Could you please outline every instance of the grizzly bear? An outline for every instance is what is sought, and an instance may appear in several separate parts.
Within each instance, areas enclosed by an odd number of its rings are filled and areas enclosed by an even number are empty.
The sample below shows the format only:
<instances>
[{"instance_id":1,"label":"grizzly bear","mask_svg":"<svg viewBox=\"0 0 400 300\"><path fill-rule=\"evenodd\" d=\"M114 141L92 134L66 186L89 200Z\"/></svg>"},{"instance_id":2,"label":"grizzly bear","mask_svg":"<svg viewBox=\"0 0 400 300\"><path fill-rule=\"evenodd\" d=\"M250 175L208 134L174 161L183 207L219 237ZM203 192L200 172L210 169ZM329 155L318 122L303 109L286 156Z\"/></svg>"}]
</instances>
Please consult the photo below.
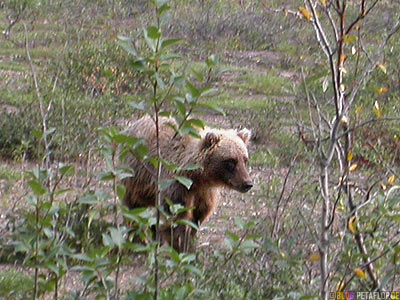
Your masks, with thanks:
<instances>
[{"instance_id":1,"label":"grizzly bear","mask_svg":"<svg viewBox=\"0 0 400 300\"><path fill-rule=\"evenodd\" d=\"M173 118L159 117L159 145L161 158L168 162L184 167L190 165L197 165L199 168L189 168L177 174L173 174L163 166L161 180L172 179L174 175L184 176L192 180L192 184L189 189L177 181L170 185L166 190L162 191L162 199L168 198L174 204L180 204L189 209L177 217L190 221L199 226L211 215L217 204L221 188L227 187L243 193L254 187L246 167L249 159L247 145L251 135L250 131L246 129L238 131L231 129L227 130L206 128L199 131L200 139L189 135L182 136L176 133L177 124ZM156 206L156 171L152 165L139 160L133 154L127 157L126 162L133 172L132 177L124 178L123 183L126 189L124 204L131 209L139 207ZM148 156L154 158L157 154L155 121L150 116L145 116L134 123L127 131L128 135L143 139L148 149ZM171 227L165 226L161 231L162 242L167 242L179 252L188 250L188 243L195 234L195 230L183 225L179 225L171 231Z\"/></svg>"}]
</instances>

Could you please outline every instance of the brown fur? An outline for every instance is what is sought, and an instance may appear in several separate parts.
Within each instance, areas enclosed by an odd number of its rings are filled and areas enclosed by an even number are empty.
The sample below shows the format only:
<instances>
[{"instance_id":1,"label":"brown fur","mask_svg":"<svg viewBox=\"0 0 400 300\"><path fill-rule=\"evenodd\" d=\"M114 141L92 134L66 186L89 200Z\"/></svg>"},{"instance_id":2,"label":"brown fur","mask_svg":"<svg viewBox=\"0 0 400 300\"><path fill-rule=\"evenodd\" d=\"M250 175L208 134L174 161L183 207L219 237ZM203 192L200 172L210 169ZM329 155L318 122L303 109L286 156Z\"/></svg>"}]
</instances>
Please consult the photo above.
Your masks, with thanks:
<instances>
[{"instance_id":1,"label":"brown fur","mask_svg":"<svg viewBox=\"0 0 400 300\"><path fill-rule=\"evenodd\" d=\"M227 187L246 193L252 186L250 177L246 168L248 157L246 146L251 132L245 129L239 132L232 130L219 130L207 128L200 131L201 139L187 135L183 136L176 135L171 125L176 126L176 122L172 118L160 118L159 137L161 157L167 161L183 167L189 164L196 164L202 168L182 172L178 174L191 179L193 183L189 191L177 181L161 194L168 198L174 203L179 203L188 208L193 208L178 217L194 222L198 225L202 224L214 211L219 197L221 188ZM138 161L133 155L127 158L127 164L132 168L134 175L123 180L126 190L124 204L130 208L155 206L156 196L156 179L154 175L155 171L149 164ZM129 135L144 139L149 151L149 157L155 157L157 152L156 143L156 131L154 122L151 117L146 116L135 122L128 130ZM193 236L195 232L181 225L174 229L172 236L169 228L163 229L163 240L171 243L177 250L184 251L187 245L187 235ZM170 179L174 176L163 166L162 179ZM236 162L232 171L232 161Z\"/></svg>"}]
</instances>

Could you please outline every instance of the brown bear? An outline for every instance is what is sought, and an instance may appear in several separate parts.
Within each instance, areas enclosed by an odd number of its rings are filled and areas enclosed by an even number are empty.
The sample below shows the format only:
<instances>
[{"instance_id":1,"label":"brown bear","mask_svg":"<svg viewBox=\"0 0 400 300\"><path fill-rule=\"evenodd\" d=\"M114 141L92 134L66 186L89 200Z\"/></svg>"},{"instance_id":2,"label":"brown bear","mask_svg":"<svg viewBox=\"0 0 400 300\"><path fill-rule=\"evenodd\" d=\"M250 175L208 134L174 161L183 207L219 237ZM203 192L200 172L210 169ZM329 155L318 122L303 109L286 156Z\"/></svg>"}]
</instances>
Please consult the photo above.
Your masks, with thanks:
<instances>
[{"instance_id":1,"label":"brown bear","mask_svg":"<svg viewBox=\"0 0 400 300\"><path fill-rule=\"evenodd\" d=\"M175 204L180 204L189 209L177 218L189 220L197 225L202 224L211 214L215 209L220 193L221 188L227 187L243 193L254 187L246 167L248 162L248 154L247 145L251 135L250 131L246 129L238 131L206 128L199 131L200 139L189 135L179 136L173 128L178 126L173 118L159 117L159 137L160 155L165 161L181 166L196 165L200 168L183 171L178 174L172 174L163 166L162 179L171 179L175 175L183 176L192 180L190 190L177 181L162 192L163 199L168 198ZM156 200L156 186L155 169L149 164L139 160L133 155L129 155L126 162L133 171L133 176L124 179L123 183L126 189L124 204L131 209L139 207L155 206ZM156 129L154 120L150 116L145 116L134 123L127 131L129 135L139 138L143 138L149 151L148 156L155 157L157 153L156 140ZM180 225L171 231L166 225L162 231L162 241L170 243L177 251L184 251L188 249L189 236L194 236L195 231L184 225Z\"/></svg>"}]
</instances>

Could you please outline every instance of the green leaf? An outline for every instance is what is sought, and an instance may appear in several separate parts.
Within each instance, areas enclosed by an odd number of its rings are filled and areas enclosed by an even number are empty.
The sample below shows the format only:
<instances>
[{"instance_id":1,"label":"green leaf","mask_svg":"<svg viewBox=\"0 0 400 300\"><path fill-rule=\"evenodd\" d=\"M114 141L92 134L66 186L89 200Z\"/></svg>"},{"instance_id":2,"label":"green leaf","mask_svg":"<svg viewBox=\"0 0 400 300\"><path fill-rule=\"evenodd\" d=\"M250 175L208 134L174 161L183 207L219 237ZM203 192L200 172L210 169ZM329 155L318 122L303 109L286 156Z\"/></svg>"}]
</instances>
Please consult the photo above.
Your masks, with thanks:
<instances>
[{"instance_id":1,"label":"green leaf","mask_svg":"<svg viewBox=\"0 0 400 300\"><path fill-rule=\"evenodd\" d=\"M198 81L203 82L204 80L204 76L199 72L198 72L194 69L192 69L192 73L194 74Z\"/></svg>"},{"instance_id":2,"label":"green leaf","mask_svg":"<svg viewBox=\"0 0 400 300\"><path fill-rule=\"evenodd\" d=\"M198 231L199 229L198 225L197 225L194 223L186 219L180 219L176 221L177 224L182 225L188 226Z\"/></svg>"},{"instance_id":3,"label":"green leaf","mask_svg":"<svg viewBox=\"0 0 400 300\"><path fill-rule=\"evenodd\" d=\"M149 26L146 31L147 32L147 36L151 39L156 40L160 38L161 37L161 33L160 29L154 26Z\"/></svg>"},{"instance_id":4,"label":"green leaf","mask_svg":"<svg viewBox=\"0 0 400 300\"><path fill-rule=\"evenodd\" d=\"M32 133L35 138L40 139L44 136L43 135L42 131L36 130L38 129L33 129Z\"/></svg>"},{"instance_id":5,"label":"green leaf","mask_svg":"<svg viewBox=\"0 0 400 300\"><path fill-rule=\"evenodd\" d=\"M218 63L218 58L217 56L213 54L214 55L209 56L206 60L207 61L205 61L208 67L211 68L217 65Z\"/></svg>"},{"instance_id":6,"label":"green leaf","mask_svg":"<svg viewBox=\"0 0 400 300\"><path fill-rule=\"evenodd\" d=\"M202 276L202 274L201 270L196 267L192 265L184 265L183 268L185 270L189 271L189 272L198 276Z\"/></svg>"},{"instance_id":7,"label":"green leaf","mask_svg":"<svg viewBox=\"0 0 400 300\"><path fill-rule=\"evenodd\" d=\"M187 111L185 106L181 101L177 100L174 101L174 102L179 112L182 116L182 117L186 116Z\"/></svg>"},{"instance_id":8,"label":"green leaf","mask_svg":"<svg viewBox=\"0 0 400 300\"><path fill-rule=\"evenodd\" d=\"M187 88L189 89L190 95L194 98L198 98L200 95L200 91L192 84L188 81L186 83Z\"/></svg>"},{"instance_id":9,"label":"green leaf","mask_svg":"<svg viewBox=\"0 0 400 300\"><path fill-rule=\"evenodd\" d=\"M189 190L193 182L192 180L186 177L180 176L175 176L175 179L180 183L183 185Z\"/></svg>"},{"instance_id":10,"label":"green leaf","mask_svg":"<svg viewBox=\"0 0 400 300\"><path fill-rule=\"evenodd\" d=\"M37 205L38 201L38 199L36 195L31 194L27 196L26 199L27 203L34 207L35 206Z\"/></svg>"},{"instance_id":11,"label":"green leaf","mask_svg":"<svg viewBox=\"0 0 400 300\"><path fill-rule=\"evenodd\" d=\"M124 144L128 144L132 147L134 147L137 143L141 141L141 139L139 138L134 137L127 135L122 134L118 134L118 135L113 136L112 140L117 143L119 144L126 143ZM135 103L134 101L133 103Z\"/></svg>"},{"instance_id":12,"label":"green leaf","mask_svg":"<svg viewBox=\"0 0 400 300\"><path fill-rule=\"evenodd\" d=\"M391 214L393 215L388 215L388 217L389 219L394 221L398 223L400 226L400 214Z\"/></svg>"},{"instance_id":13,"label":"green leaf","mask_svg":"<svg viewBox=\"0 0 400 300\"><path fill-rule=\"evenodd\" d=\"M228 230L225 232L228 237L233 241L236 243L239 241L239 236L236 234Z\"/></svg>"},{"instance_id":14,"label":"green leaf","mask_svg":"<svg viewBox=\"0 0 400 300\"><path fill-rule=\"evenodd\" d=\"M264 238L264 245L263 245L265 249L270 251L279 256L280 256L280 252L276 244L271 241L266 235Z\"/></svg>"},{"instance_id":15,"label":"green leaf","mask_svg":"<svg viewBox=\"0 0 400 300\"><path fill-rule=\"evenodd\" d=\"M117 187L116 191L117 193L118 198L122 201L124 200L126 192L126 190L125 186L118 184Z\"/></svg>"},{"instance_id":16,"label":"green leaf","mask_svg":"<svg viewBox=\"0 0 400 300\"><path fill-rule=\"evenodd\" d=\"M181 259L179 254L175 249L171 248L170 247L168 253L170 258L175 262L178 264L180 263Z\"/></svg>"},{"instance_id":17,"label":"green leaf","mask_svg":"<svg viewBox=\"0 0 400 300\"><path fill-rule=\"evenodd\" d=\"M161 55L160 57L162 61L173 60L177 59L181 59L182 57L180 55L174 54L169 54L165 55Z\"/></svg>"},{"instance_id":18,"label":"green leaf","mask_svg":"<svg viewBox=\"0 0 400 300\"><path fill-rule=\"evenodd\" d=\"M125 42L132 42L132 38L131 37L121 36L123 35L118 35L117 37L120 41Z\"/></svg>"},{"instance_id":19,"label":"green leaf","mask_svg":"<svg viewBox=\"0 0 400 300\"><path fill-rule=\"evenodd\" d=\"M139 144L135 150L135 155L137 155L140 160L146 159L144 158L146 157L148 153L148 149L145 145L141 144Z\"/></svg>"},{"instance_id":20,"label":"green leaf","mask_svg":"<svg viewBox=\"0 0 400 300\"><path fill-rule=\"evenodd\" d=\"M220 113L225 116L225 111L224 113L223 109L216 105L212 104L205 104L201 103L199 104L198 105L198 106L206 109L214 111Z\"/></svg>"},{"instance_id":21,"label":"green leaf","mask_svg":"<svg viewBox=\"0 0 400 300\"><path fill-rule=\"evenodd\" d=\"M188 253L181 253L182 259L181 257L181 262L184 263L190 263L195 261L196 259L196 255Z\"/></svg>"},{"instance_id":22,"label":"green leaf","mask_svg":"<svg viewBox=\"0 0 400 300\"><path fill-rule=\"evenodd\" d=\"M156 73L154 74L158 85L161 90L165 90L165 84L163 80L158 72L154 72Z\"/></svg>"},{"instance_id":23,"label":"green leaf","mask_svg":"<svg viewBox=\"0 0 400 300\"><path fill-rule=\"evenodd\" d=\"M64 189L56 190L55 193L56 196L62 195L69 192L73 191L73 189L71 188L68 188Z\"/></svg>"},{"instance_id":24,"label":"green leaf","mask_svg":"<svg viewBox=\"0 0 400 300\"><path fill-rule=\"evenodd\" d=\"M52 271L54 273L58 276L59 276L59 269L56 264L55 264L52 262L49 261L45 263L45 267Z\"/></svg>"},{"instance_id":25,"label":"green leaf","mask_svg":"<svg viewBox=\"0 0 400 300\"><path fill-rule=\"evenodd\" d=\"M197 98L194 98L190 93L186 93L185 98L188 103L190 103L190 104L195 102Z\"/></svg>"},{"instance_id":26,"label":"green leaf","mask_svg":"<svg viewBox=\"0 0 400 300\"><path fill-rule=\"evenodd\" d=\"M165 49L165 48L175 44L179 43L184 39L169 39L167 40L163 40L161 44L161 49Z\"/></svg>"},{"instance_id":27,"label":"green leaf","mask_svg":"<svg viewBox=\"0 0 400 300\"><path fill-rule=\"evenodd\" d=\"M156 0L156 6L159 7L163 6L166 2L167 3L168 0Z\"/></svg>"},{"instance_id":28,"label":"green leaf","mask_svg":"<svg viewBox=\"0 0 400 300\"><path fill-rule=\"evenodd\" d=\"M169 188L175 181L176 180L161 180L159 183L159 190L162 191L163 191Z\"/></svg>"},{"instance_id":29,"label":"green leaf","mask_svg":"<svg viewBox=\"0 0 400 300\"><path fill-rule=\"evenodd\" d=\"M226 245L227 246L229 251L233 251L233 250L236 246L236 244L232 239L226 238L225 237L224 241Z\"/></svg>"},{"instance_id":30,"label":"green leaf","mask_svg":"<svg viewBox=\"0 0 400 300\"><path fill-rule=\"evenodd\" d=\"M60 173L64 176L73 176L75 174L75 170L74 166L70 165L65 165L61 164L59 165L60 171Z\"/></svg>"},{"instance_id":31,"label":"green leaf","mask_svg":"<svg viewBox=\"0 0 400 300\"><path fill-rule=\"evenodd\" d=\"M138 54L135 48L133 47L131 42L130 41L128 42L121 42L119 43L120 45L125 51L134 56L137 57Z\"/></svg>"},{"instance_id":32,"label":"green leaf","mask_svg":"<svg viewBox=\"0 0 400 300\"><path fill-rule=\"evenodd\" d=\"M124 180L122 179L128 178L133 176L131 172L125 172L122 168L121 170L118 170L115 172L115 176L120 180Z\"/></svg>"},{"instance_id":33,"label":"green leaf","mask_svg":"<svg viewBox=\"0 0 400 300\"><path fill-rule=\"evenodd\" d=\"M186 286L183 286L179 288L175 293L175 300L183 300L187 298L187 296L189 293L187 290Z\"/></svg>"},{"instance_id":34,"label":"green leaf","mask_svg":"<svg viewBox=\"0 0 400 300\"><path fill-rule=\"evenodd\" d=\"M92 194L88 194L78 199L77 203L82 204L94 204L98 202L98 200L96 196Z\"/></svg>"},{"instance_id":35,"label":"green leaf","mask_svg":"<svg viewBox=\"0 0 400 300\"><path fill-rule=\"evenodd\" d=\"M105 172L103 172L99 174L98 175L99 180L104 181L109 181L114 180L115 176L115 174L113 172L109 171Z\"/></svg>"},{"instance_id":36,"label":"green leaf","mask_svg":"<svg viewBox=\"0 0 400 300\"><path fill-rule=\"evenodd\" d=\"M205 128L205 126L203 122L204 121L202 121L198 119L191 119L187 120L184 124L184 127L188 126L195 127L203 129Z\"/></svg>"},{"instance_id":37,"label":"green leaf","mask_svg":"<svg viewBox=\"0 0 400 300\"><path fill-rule=\"evenodd\" d=\"M11 243L14 247L14 252L16 253L20 252L22 253L26 253L30 251L31 250L24 242L20 241L15 241Z\"/></svg>"},{"instance_id":38,"label":"green leaf","mask_svg":"<svg viewBox=\"0 0 400 300\"><path fill-rule=\"evenodd\" d=\"M235 216L234 221L237 227L241 230L245 230L247 226L246 227L246 223L241 219L242 218L236 217Z\"/></svg>"},{"instance_id":39,"label":"green leaf","mask_svg":"<svg viewBox=\"0 0 400 300\"><path fill-rule=\"evenodd\" d=\"M49 129L44 132L44 136L46 136L46 137L51 134L55 132L56 130L56 128L51 128Z\"/></svg>"},{"instance_id":40,"label":"green leaf","mask_svg":"<svg viewBox=\"0 0 400 300\"><path fill-rule=\"evenodd\" d=\"M110 234L112 239L114 243L114 244L118 246L118 248L121 248L125 240L122 233L121 229L116 229L118 228L111 227L110 229L109 227Z\"/></svg>"},{"instance_id":41,"label":"green leaf","mask_svg":"<svg viewBox=\"0 0 400 300\"><path fill-rule=\"evenodd\" d=\"M181 136L184 136L188 134L196 138L200 139L201 137L197 131L197 130L190 126L185 126L180 130L178 131Z\"/></svg>"},{"instance_id":42,"label":"green leaf","mask_svg":"<svg viewBox=\"0 0 400 300\"><path fill-rule=\"evenodd\" d=\"M86 254L84 253L80 254L82 253L78 254L75 254L71 257L74 259L80 260L88 262L90 262L94 260Z\"/></svg>"},{"instance_id":43,"label":"green leaf","mask_svg":"<svg viewBox=\"0 0 400 300\"><path fill-rule=\"evenodd\" d=\"M114 243L112 239L108 234L104 233L102 235L103 245L106 247L114 248Z\"/></svg>"},{"instance_id":44,"label":"green leaf","mask_svg":"<svg viewBox=\"0 0 400 300\"><path fill-rule=\"evenodd\" d=\"M169 171L174 172L179 168L179 165L173 163L169 163L169 162L163 159L161 159L162 164L166 167Z\"/></svg>"},{"instance_id":45,"label":"green leaf","mask_svg":"<svg viewBox=\"0 0 400 300\"><path fill-rule=\"evenodd\" d=\"M179 173L181 171L190 171L199 169L203 168L199 165L195 164L189 164L183 167L178 168Z\"/></svg>"},{"instance_id":46,"label":"green leaf","mask_svg":"<svg viewBox=\"0 0 400 300\"><path fill-rule=\"evenodd\" d=\"M133 102L129 102L129 105L138 110L145 111L147 108L146 101L137 102L131 101Z\"/></svg>"},{"instance_id":47,"label":"green leaf","mask_svg":"<svg viewBox=\"0 0 400 300\"><path fill-rule=\"evenodd\" d=\"M200 89L200 92L202 96L207 96L211 94L214 94L218 92L218 89L210 87L207 87Z\"/></svg>"},{"instance_id":48,"label":"green leaf","mask_svg":"<svg viewBox=\"0 0 400 300\"><path fill-rule=\"evenodd\" d=\"M258 244L252 240L246 240L241 244L240 248L248 250L246 249L253 249L261 247L258 245L260 244Z\"/></svg>"},{"instance_id":49,"label":"green leaf","mask_svg":"<svg viewBox=\"0 0 400 300\"><path fill-rule=\"evenodd\" d=\"M133 60L129 60L128 63L135 71L142 72L146 70L146 64L145 66L146 59L140 58L142 59Z\"/></svg>"},{"instance_id":50,"label":"green leaf","mask_svg":"<svg viewBox=\"0 0 400 300\"><path fill-rule=\"evenodd\" d=\"M171 8L168 4L169 3L165 3L160 7L159 7L157 11L159 16L161 16L167 11Z\"/></svg>"},{"instance_id":51,"label":"green leaf","mask_svg":"<svg viewBox=\"0 0 400 300\"><path fill-rule=\"evenodd\" d=\"M46 193L47 190L46 189L41 183L35 180L32 180L28 182L28 184L31 188L33 192L36 196L40 196Z\"/></svg>"}]
</instances>

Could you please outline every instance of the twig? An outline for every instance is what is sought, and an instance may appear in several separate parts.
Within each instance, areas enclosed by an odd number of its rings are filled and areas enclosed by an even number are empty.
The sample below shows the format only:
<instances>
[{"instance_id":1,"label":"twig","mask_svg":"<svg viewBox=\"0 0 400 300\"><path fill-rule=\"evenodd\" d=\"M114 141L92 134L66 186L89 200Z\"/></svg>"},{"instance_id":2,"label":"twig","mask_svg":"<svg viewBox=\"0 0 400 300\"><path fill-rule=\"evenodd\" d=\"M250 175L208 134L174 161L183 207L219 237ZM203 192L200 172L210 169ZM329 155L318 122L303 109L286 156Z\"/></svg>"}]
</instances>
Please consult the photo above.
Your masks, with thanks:
<instances>
[{"instance_id":1,"label":"twig","mask_svg":"<svg viewBox=\"0 0 400 300\"><path fill-rule=\"evenodd\" d=\"M49 170L50 164L49 156L50 150L50 146L47 137L48 133L47 128L47 124L48 110L47 112L45 111L43 99L40 90L37 78L36 72L35 72L32 60L29 49L29 44L27 28L25 23L24 22L25 38L25 48L31 71L34 82L34 84L36 95L38 99L40 112L42 120L43 134L43 138L45 146L45 168Z\"/></svg>"},{"instance_id":2,"label":"twig","mask_svg":"<svg viewBox=\"0 0 400 300\"><path fill-rule=\"evenodd\" d=\"M292 160L292 162L285 176L284 182L282 186L281 192L279 197L275 208L275 212L273 222L271 234L271 237L273 237L275 233L278 215L279 207L280 209L280 204L283 198L284 193L288 180L290 174L292 170L294 165L293 163L297 156Z\"/></svg>"}]
</instances>

